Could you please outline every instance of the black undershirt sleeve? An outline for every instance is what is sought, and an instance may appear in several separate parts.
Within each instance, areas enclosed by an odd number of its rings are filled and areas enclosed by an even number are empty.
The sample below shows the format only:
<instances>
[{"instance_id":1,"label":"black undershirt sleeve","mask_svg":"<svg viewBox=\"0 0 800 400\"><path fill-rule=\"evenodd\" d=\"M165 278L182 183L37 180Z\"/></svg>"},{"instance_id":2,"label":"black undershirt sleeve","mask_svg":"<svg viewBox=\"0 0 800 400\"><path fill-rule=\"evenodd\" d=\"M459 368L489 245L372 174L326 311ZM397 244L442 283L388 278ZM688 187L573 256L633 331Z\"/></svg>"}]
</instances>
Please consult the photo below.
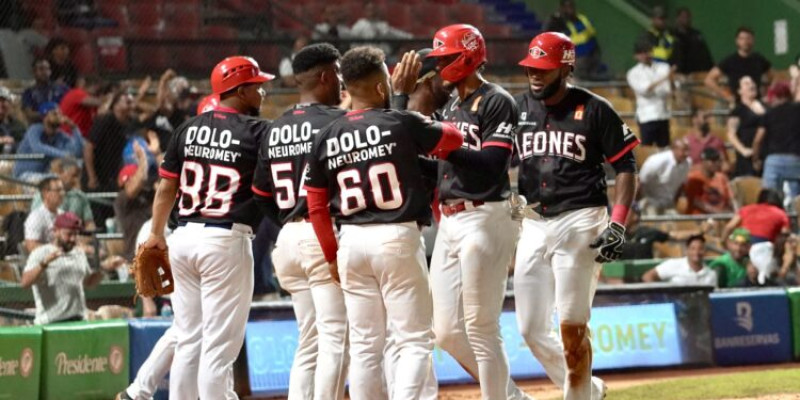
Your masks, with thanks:
<instances>
[{"instance_id":1,"label":"black undershirt sleeve","mask_svg":"<svg viewBox=\"0 0 800 400\"><path fill-rule=\"evenodd\" d=\"M490 176L498 176L504 173L508 164L511 151L503 147L491 146L478 151L463 149L457 149L448 154L447 161L460 166L468 166L476 170L481 171Z\"/></svg>"}]
</instances>

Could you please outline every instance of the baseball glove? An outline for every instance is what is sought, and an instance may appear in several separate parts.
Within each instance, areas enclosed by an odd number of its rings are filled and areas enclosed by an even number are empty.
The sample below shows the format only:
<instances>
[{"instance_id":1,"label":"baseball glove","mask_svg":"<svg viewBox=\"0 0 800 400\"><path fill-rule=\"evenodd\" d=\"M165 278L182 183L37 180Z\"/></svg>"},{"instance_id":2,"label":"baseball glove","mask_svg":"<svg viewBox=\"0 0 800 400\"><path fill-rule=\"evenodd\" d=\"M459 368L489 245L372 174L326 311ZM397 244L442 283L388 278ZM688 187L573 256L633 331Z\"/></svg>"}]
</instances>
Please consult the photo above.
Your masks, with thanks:
<instances>
[{"instance_id":1,"label":"baseball glove","mask_svg":"<svg viewBox=\"0 0 800 400\"><path fill-rule=\"evenodd\" d=\"M131 267L130 273L135 279L137 293L143 297L149 297L160 296L172 293L174 289L174 282L168 255L168 249L150 248L146 248L140 244Z\"/></svg>"}]
</instances>

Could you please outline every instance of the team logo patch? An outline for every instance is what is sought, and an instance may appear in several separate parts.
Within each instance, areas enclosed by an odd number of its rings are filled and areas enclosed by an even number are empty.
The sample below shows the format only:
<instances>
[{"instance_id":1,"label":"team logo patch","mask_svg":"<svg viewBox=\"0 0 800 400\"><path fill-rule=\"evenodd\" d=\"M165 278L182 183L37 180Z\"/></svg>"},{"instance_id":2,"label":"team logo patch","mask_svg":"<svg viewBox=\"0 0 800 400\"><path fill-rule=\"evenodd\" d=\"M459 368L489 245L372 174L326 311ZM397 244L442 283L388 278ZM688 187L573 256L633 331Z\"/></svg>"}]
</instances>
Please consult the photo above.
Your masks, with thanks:
<instances>
[{"instance_id":1,"label":"team logo patch","mask_svg":"<svg viewBox=\"0 0 800 400\"><path fill-rule=\"evenodd\" d=\"M444 45L444 42L441 40L437 38L434 38L433 43L433 48L435 49L440 47Z\"/></svg>"},{"instance_id":2,"label":"team logo patch","mask_svg":"<svg viewBox=\"0 0 800 400\"><path fill-rule=\"evenodd\" d=\"M479 45L477 35L471 32L467 32L463 37L461 43L464 48L469 51L473 51L477 50Z\"/></svg>"},{"instance_id":3,"label":"team logo patch","mask_svg":"<svg viewBox=\"0 0 800 400\"><path fill-rule=\"evenodd\" d=\"M529 54L530 54L532 58L537 59L542 58L547 56L547 54L544 50L537 46L534 47L530 49L529 50Z\"/></svg>"},{"instance_id":4,"label":"team logo patch","mask_svg":"<svg viewBox=\"0 0 800 400\"><path fill-rule=\"evenodd\" d=\"M576 62L575 61L575 52L574 48L569 50L565 50L563 53L561 62L567 64Z\"/></svg>"},{"instance_id":5,"label":"team logo patch","mask_svg":"<svg viewBox=\"0 0 800 400\"><path fill-rule=\"evenodd\" d=\"M574 120L582 120L584 115L584 105L581 104L576 107L574 115Z\"/></svg>"}]
</instances>

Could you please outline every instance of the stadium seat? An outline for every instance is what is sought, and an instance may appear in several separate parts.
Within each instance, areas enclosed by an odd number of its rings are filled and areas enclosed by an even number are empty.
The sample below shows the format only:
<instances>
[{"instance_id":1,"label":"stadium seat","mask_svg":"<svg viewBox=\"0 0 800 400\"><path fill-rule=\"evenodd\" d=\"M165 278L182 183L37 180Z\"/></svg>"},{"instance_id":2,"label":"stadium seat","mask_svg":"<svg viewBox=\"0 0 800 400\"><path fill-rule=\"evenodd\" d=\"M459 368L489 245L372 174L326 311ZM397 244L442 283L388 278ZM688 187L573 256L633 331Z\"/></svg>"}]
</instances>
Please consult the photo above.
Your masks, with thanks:
<instances>
[{"instance_id":1,"label":"stadium seat","mask_svg":"<svg viewBox=\"0 0 800 400\"><path fill-rule=\"evenodd\" d=\"M82 45L91 42L91 36L88 30L82 28L66 27L61 26L55 33L55 35L62 38L68 42L74 48L80 47Z\"/></svg>"},{"instance_id":2,"label":"stadium seat","mask_svg":"<svg viewBox=\"0 0 800 400\"><path fill-rule=\"evenodd\" d=\"M131 23L140 27L152 27L156 26L159 27L163 26L163 9L159 3L152 4L150 3L138 2L140 3L132 3L127 6L128 17Z\"/></svg>"},{"instance_id":3,"label":"stadium seat","mask_svg":"<svg viewBox=\"0 0 800 400\"><path fill-rule=\"evenodd\" d=\"M406 29L411 23L412 19L410 6L401 2L393 2L386 4L385 9L386 21L392 26L401 29Z\"/></svg>"},{"instance_id":4,"label":"stadium seat","mask_svg":"<svg viewBox=\"0 0 800 400\"><path fill-rule=\"evenodd\" d=\"M98 5L99 11L102 16L106 18L112 19L118 23L118 29L123 30L127 30L130 25L127 13L127 8L122 4L118 4L110 2L100 2Z\"/></svg>"},{"instance_id":5,"label":"stadium seat","mask_svg":"<svg viewBox=\"0 0 800 400\"><path fill-rule=\"evenodd\" d=\"M637 169L641 169L642 165L649 156L658 152L659 152L659 148L655 146L649 146L642 145L634 147L634 155L636 159Z\"/></svg>"},{"instance_id":6,"label":"stadium seat","mask_svg":"<svg viewBox=\"0 0 800 400\"><path fill-rule=\"evenodd\" d=\"M96 43L98 51L99 65L100 72L123 72L127 70L127 63L126 50L122 36L109 34L107 35L97 36Z\"/></svg>"},{"instance_id":7,"label":"stadium seat","mask_svg":"<svg viewBox=\"0 0 800 400\"><path fill-rule=\"evenodd\" d=\"M197 33L199 28L202 24L202 18L200 14L201 10L195 6L191 5L169 3L164 6L164 17L166 29L177 28L173 31L186 33L191 32Z\"/></svg>"},{"instance_id":8,"label":"stadium seat","mask_svg":"<svg viewBox=\"0 0 800 400\"><path fill-rule=\"evenodd\" d=\"M202 37L207 38L218 40L229 39L229 40L236 39L238 35L237 29L233 27L224 25L210 25L202 28Z\"/></svg>"},{"instance_id":9,"label":"stadium seat","mask_svg":"<svg viewBox=\"0 0 800 400\"><path fill-rule=\"evenodd\" d=\"M510 26L498 24L488 24L480 28L482 34L486 37L508 37L512 35L512 30Z\"/></svg>"},{"instance_id":10,"label":"stadium seat","mask_svg":"<svg viewBox=\"0 0 800 400\"><path fill-rule=\"evenodd\" d=\"M730 185L733 198L734 207L737 211L742 207L746 205L755 204L757 201L759 192L760 192L762 185L761 179L757 177L738 177L730 181Z\"/></svg>"},{"instance_id":11,"label":"stadium seat","mask_svg":"<svg viewBox=\"0 0 800 400\"><path fill-rule=\"evenodd\" d=\"M434 27L439 28L448 24L448 20L446 17L445 12L446 6L441 4L431 3L422 3L414 6L414 11L416 19L421 23Z\"/></svg>"},{"instance_id":12,"label":"stadium seat","mask_svg":"<svg viewBox=\"0 0 800 400\"><path fill-rule=\"evenodd\" d=\"M483 7L478 4L459 3L461 4L454 5L448 8L450 18L452 18L459 23L468 23L480 28L484 25L484 12Z\"/></svg>"},{"instance_id":13,"label":"stadium seat","mask_svg":"<svg viewBox=\"0 0 800 400\"><path fill-rule=\"evenodd\" d=\"M97 54L93 45L89 43L86 43L81 45L73 50L72 60L80 74L84 75L96 73L96 54Z\"/></svg>"},{"instance_id":14,"label":"stadium seat","mask_svg":"<svg viewBox=\"0 0 800 400\"><path fill-rule=\"evenodd\" d=\"M242 50L244 54L251 57L257 61L261 69L269 73L277 75L278 71L278 66L281 60L280 50L277 45L265 44L266 45L248 46Z\"/></svg>"}]
</instances>

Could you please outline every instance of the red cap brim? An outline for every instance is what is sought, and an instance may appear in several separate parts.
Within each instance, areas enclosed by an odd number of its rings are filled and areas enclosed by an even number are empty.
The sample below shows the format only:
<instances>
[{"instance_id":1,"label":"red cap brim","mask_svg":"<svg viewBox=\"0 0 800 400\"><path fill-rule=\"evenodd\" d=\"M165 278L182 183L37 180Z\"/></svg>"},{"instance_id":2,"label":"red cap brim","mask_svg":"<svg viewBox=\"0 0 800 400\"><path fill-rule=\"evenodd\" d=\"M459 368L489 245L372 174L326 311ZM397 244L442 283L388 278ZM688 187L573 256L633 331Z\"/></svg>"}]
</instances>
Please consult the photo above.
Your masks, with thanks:
<instances>
[{"instance_id":1,"label":"red cap brim","mask_svg":"<svg viewBox=\"0 0 800 400\"><path fill-rule=\"evenodd\" d=\"M445 56L459 53L463 50L461 49L451 49L446 46L443 45L431 51L426 57L426 58L437 57Z\"/></svg>"},{"instance_id":2,"label":"red cap brim","mask_svg":"<svg viewBox=\"0 0 800 400\"><path fill-rule=\"evenodd\" d=\"M517 64L524 67L528 67L545 70L550 70L560 68L562 64L553 62L549 60L540 59L538 60L532 59L531 57L527 57L521 61Z\"/></svg>"}]
</instances>

